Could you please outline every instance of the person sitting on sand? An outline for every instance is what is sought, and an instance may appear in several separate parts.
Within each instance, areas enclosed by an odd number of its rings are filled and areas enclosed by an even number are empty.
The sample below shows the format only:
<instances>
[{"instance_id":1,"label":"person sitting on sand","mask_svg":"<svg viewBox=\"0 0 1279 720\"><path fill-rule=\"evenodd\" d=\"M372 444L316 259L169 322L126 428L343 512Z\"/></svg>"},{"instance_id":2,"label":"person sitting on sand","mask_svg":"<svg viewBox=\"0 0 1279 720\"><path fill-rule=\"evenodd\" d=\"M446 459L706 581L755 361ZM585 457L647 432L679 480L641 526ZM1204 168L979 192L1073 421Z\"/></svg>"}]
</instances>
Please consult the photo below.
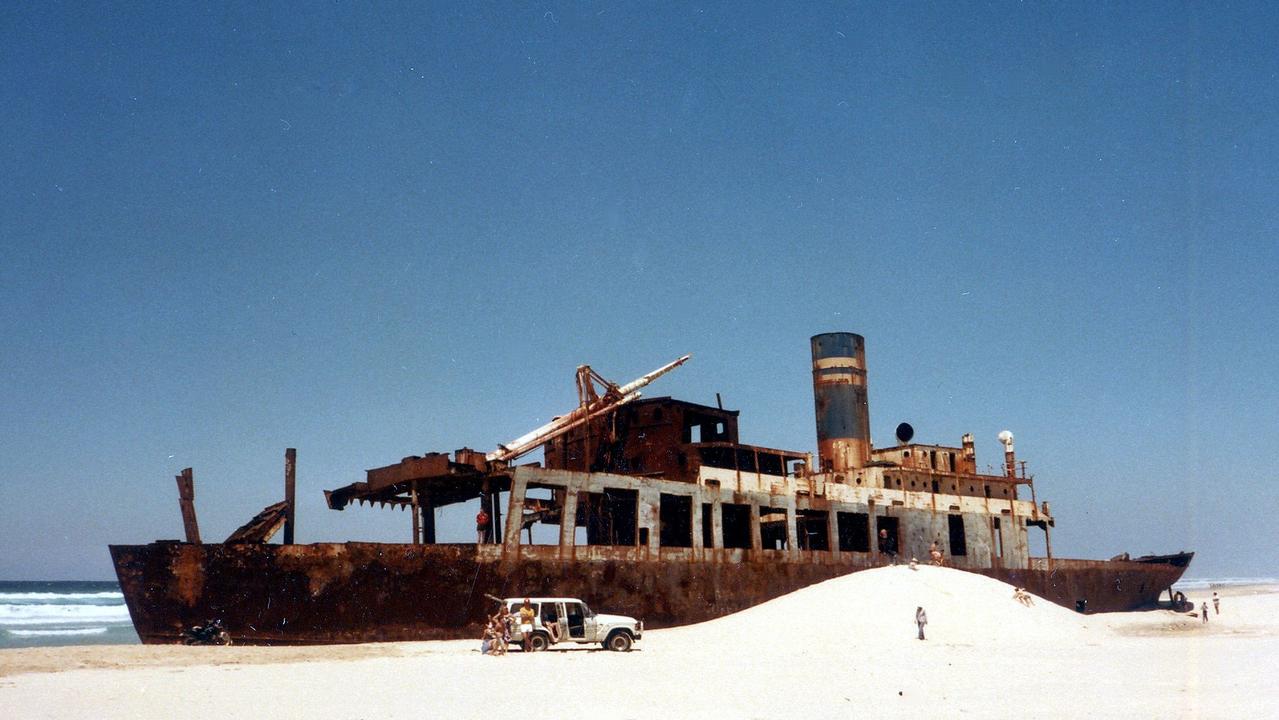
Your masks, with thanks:
<instances>
[{"instance_id":1,"label":"person sitting on sand","mask_svg":"<svg viewBox=\"0 0 1279 720\"><path fill-rule=\"evenodd\" d=\"M926 614L922 606L917 607L915 619L918 627L918 640L926 640L924 628L928 622Z\"/></svg>"},{"instance_id":2,"label":"person sitting on sand","mask_svg":"<svg viewBox=\"0 0 1279 720\"><path fill-rule=\"evenodd\" d=\"M507 645L505 637L505 629L503 623L496 616L490 620L489 627L489 631L492 636L492 644L490 654L497 656L504 656L507 652Z\"/></svg>"},{"instance_id":3,"label":"person sitting on sand","mask_svg":"<svg viewBox=\"0 0 1279 720\"><path fill-rule=\"evenodd\" d=\"M930 552L931 564L935 566L941 566L943 563L943 556L937 541L934 541L931 545Z\"/></svg>"},{"instance_id":4,"label":"person sitting on sand","mask_svg":"<svg viewBox=\"0 0 1279 720\"><path fill-rule=\"evenodd\" d=\"M912 557L909 563L909 568L912 570L918 570L918 562L916 558Z\"/></svg>"},{"instance_id":5,"label":"person sitting on sand","mask_svg":"<svg viewBox=\"0 0 1279 720\"><path fill-rule=\"evenodd\" d=\"M1033 599L1031 595L1021 587L1015 588L1013 598L1027 607L1033 606Z\"/></svg>"},{"instance_id":6,"label":"person sitting on sand","mask_svg":"<svg viewBox=\"0 0 1279 720\"><path fill-rule=\"evenodd\" d=\"M485 625L482 635L481 655L491 655L494 651L494 637L492 625L489 623Z\"/></svg>"}]
</instances>

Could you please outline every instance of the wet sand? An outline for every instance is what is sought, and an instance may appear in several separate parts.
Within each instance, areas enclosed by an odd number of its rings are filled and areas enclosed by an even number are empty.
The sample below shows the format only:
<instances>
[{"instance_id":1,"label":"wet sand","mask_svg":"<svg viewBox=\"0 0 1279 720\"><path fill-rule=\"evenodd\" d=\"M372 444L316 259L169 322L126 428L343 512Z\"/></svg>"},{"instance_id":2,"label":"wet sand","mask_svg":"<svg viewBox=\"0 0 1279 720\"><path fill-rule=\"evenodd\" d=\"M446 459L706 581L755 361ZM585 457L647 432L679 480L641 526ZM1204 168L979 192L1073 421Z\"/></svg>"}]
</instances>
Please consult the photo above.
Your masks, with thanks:
<instances>
[{"instance_id":1,"label":"wet sand","mask_svg":"<svg viewBox=\"0 0 1279 720\"><path fill-rule=\"evenodd\" d=\"M558 718L606 713L608 717L935 717L1014 718L1039 717L1208 718L1279 717L1279 692L1269 670L1279 662L1279 586L1221 587L1222 614L1201 619L1165 611L1084 616L1039 599L1030 608L1014 601L1011 587L982 576L945 569L893 567L858 573L814 586L732 616L694 626L647 632L635 652L619 654L585 646L530 655L480 656L477 640L295 648L140 646L91 646L0 651L0 718L382 718L481 717ZM928 613L927 641L916 640L915 606ZM1212 596L1210 589L1186 593L1197 604Z\"/></svg>"}]
</instances>

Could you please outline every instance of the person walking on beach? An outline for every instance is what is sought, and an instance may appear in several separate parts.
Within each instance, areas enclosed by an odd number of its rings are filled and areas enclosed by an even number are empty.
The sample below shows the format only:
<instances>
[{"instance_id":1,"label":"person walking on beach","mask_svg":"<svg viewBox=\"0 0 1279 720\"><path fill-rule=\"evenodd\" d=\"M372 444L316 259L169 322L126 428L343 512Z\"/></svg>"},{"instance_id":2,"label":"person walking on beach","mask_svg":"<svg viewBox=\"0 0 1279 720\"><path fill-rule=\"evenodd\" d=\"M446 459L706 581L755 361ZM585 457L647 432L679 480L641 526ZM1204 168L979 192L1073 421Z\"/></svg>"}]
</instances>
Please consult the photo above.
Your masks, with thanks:
<instances>
[{"instance_id":1,"label":"person walking on beach","mask_svg":"<svg viewBox=\"0 0 1279 720\"><path fill-rule=\"evenodd\" d=\"M476 517L477 544L484 544L487 540L490 521L490 517L482 506Z\"/></svg>"},{"instance_id":2,"label":"person walking on beach","mask_svg":"<svg viewBox=\"0 0 1279 720\"><path fill-rule=\"evenodd\" d=\"M1219 597L1217 592L1213 592L1212 596L1212 600L1214 611L1214 613L1219 615Z\"/></svg>"},{"instance_id":3,"label":"person walking on beach","mask_svg":"<svg viewBox=\"0 0 1279 720\"><path fill-rule=\"evenodd\" d=\"M1202 623L1207 624L1208 622L1208 606L1206 602L1202 602L1201 605L1201 613Z\"/></svg>"},{"instance_id":4,"label":"person walking on beach","mask_svg":"<svg viewBox=\"0 0 1279 720\"><path fill-rule=\"evenodd\" d=\"M922 606L918 607L917 608L915 619L918 629L918 639L922 641L926 639L924 629L928 622L926 614Z\"/></svg>"}]
</instances>

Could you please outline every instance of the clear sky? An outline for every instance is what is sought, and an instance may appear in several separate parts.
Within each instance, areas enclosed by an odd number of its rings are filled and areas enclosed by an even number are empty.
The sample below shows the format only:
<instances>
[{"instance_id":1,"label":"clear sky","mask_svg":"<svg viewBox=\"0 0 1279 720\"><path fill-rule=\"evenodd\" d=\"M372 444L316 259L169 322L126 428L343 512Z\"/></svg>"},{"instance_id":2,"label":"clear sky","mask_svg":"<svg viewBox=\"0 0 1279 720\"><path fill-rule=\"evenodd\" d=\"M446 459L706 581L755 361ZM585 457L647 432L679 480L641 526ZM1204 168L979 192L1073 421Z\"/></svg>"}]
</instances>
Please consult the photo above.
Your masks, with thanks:
<instances>
[{"instance_id":1,"label":"clear sky","mask_svg":"<svg viewBox=\"0 0 1279 720\"><path fill-rule=\"evenodd\" d=\"M409 516L387 509L325 510L321 493L407 455L470 446L489 450L573 406L573 368L583 362L622 382L690 351L696 357L648 392L740 408L743 442L802 450L815 449L808 336L841 329L867 337L873 442L888 446L897 422L913 422L920 442L954 443L974 432L980 466L999 462L998 430L1010 429L1057 518L1053 552L1067 558L1198 550L1191 576L1278 575L1279 334L1275 279L1279 266L1279 25L1273 4L947 4L445 4L104 4L48 2L0 7L0 579L111 578L107 545L182 536L173 474L194 466L202 534L217 541L282 494L283 448L298 447L299 541L409 538ZM462 516L442 519L442 539L470 536Z\"/></svg>"}]
</instances>

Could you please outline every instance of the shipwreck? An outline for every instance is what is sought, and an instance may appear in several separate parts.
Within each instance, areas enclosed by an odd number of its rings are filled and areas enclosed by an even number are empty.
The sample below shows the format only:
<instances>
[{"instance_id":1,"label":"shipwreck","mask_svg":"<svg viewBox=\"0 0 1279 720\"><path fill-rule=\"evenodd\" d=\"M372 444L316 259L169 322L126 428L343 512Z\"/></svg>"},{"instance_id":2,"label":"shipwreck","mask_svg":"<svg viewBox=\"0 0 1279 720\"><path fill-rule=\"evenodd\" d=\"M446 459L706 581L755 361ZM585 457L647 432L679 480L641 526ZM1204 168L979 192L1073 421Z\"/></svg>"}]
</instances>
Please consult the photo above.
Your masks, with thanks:
<instances>
[{"instance_id":1,"label":"shipwreck","mask_svg":"<svg viewBox=\"0 0 1279 720\"><path fill-rule=\"evenodd\" d=\"M853 333L827 333L811 338L817 454L741 443L737 411L664 397L641 398L639 390L688 360L687 355L626 385L611 384L586 365L577 369L578 407L489 453L464 448L451 453L430 452L366 471L365 480L324 492L331 510L365 502L407 510L412 520L408 543L294 543L294 451L285 451L285 500L268 507L221 543L201 543L190 468L177 477L186 540L111 546L110 551L134 626L144 643L178 643L183 629L216 617L239 644L313 644L476 637L495 596L568 595L642 619L648 628L694 623L734 612L825 579L939 551L949 566L994 577L1084 613L1152 608L1183 574L1194 553L1101 560L1054 558L1050 537L1056 521L1015 452L1012 433L1002 433L1002 472L979 473L972 435L963 435L958 446L916 443L908 423L898 426L896 446L871 446L864 338ZM483 510L490 519L469 543L436 542L435 509L461 506ZM1031 557L1029 534L1043 532L1045 556ZM540 448L543 462L520 464L518 459ZM282 529L283 543L269 542Z\"/></svg>"}]
</instances>

